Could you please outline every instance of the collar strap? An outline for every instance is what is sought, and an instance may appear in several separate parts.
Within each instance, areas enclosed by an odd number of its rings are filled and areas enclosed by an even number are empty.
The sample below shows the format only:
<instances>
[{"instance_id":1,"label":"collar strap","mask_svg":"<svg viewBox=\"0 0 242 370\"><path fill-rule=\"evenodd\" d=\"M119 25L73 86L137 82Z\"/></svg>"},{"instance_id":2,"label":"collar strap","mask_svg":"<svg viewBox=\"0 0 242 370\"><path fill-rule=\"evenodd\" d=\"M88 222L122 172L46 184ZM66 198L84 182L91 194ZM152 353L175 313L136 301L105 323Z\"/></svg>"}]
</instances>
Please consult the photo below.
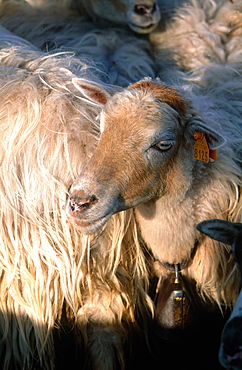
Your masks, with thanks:
<instances>
[{"instance_id":1,"label":"collar strap","mask_svg":"<svg viewBox=\"0 0 242 370\"><path fill-rule=\"evenodd\" d=\"M162 262L158 260L154 260L160 263L163 267L170 271L174 272L178 271L178 272L186 268L187 265L189 260L190 260L190 258L186 258L181 261L181 263L175 264L171 264L167 262Z\"/></svg>"},{"instance_id":2,"label":"collar strap","mask_svg":"<svg viewBox=\"0 0 242 370\"><path fill-rule=\"evenodd\" d=\"M158 259L154 259L154 262L157 262L165 268L170 271L177 273L182 270L186 268L188 264L192 261L195 255L198 245L198 240L196 240L194 244L194 246L191 251L190 256L183 259L178 263L171 264L167 262L161 261Z\"/></svg>"}]
</instances>

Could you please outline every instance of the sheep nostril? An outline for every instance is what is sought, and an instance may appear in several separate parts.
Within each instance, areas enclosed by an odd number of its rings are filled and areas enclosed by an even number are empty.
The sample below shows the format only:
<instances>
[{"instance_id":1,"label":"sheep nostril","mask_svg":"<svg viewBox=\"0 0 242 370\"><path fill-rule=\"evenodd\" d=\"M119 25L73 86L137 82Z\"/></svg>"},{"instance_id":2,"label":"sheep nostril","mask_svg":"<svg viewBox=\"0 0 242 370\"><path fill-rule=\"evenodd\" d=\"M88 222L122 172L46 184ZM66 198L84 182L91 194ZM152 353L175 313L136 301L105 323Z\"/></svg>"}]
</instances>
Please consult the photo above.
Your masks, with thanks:
<instances>
[{"instance_id":1,"label":"sheep nostril","mask_svg":"<svg viewBox=\"0 0 242 370\"><path fill-rule=\"evenodd\" d=\"M79 213L89 208L94 204L98 202L97 196L93 195L92 196L84 198L81 198L77 196L70 197L69 205L69 209L71 213Z\"/></svg>"},{"instance_id":2,"label":"sheep nostril","mask_svg":"<svg viewBox=\"0 0 242 370\"><path fill-rule=\"evenodd\" d=\"M156 8L155 3L153 6L149 6L141 4L139 5L135 5L134 10L134 12L140 15L143 15L150 14L155 11L155 6Z\"/></svg>"},{"instance_id":3,"label":"sheep nostril","mask_svg":"<svg viewBox=\"0 0 242 370\"><path fill-rule=\"evenodd\" d=\"M69 203L69 207L72 213L73 212L74 212L76 208L76 204L74 200L71 199Z\"/></svg>"}]
</instances>

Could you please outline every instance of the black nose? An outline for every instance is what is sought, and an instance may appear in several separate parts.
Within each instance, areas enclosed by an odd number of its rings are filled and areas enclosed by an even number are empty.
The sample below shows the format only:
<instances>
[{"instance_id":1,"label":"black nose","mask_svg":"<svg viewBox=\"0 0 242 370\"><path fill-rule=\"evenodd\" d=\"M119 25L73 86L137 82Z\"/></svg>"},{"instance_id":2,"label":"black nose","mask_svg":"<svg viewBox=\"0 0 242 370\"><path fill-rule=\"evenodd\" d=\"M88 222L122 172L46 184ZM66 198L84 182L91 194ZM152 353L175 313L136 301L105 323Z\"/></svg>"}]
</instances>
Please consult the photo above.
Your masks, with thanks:
<instances>
[{"instance_id":1,"label":"black nose","mask_svg":"<svg viewBox=\"0 0 242 370\"><path fill-rule=\"evenodd\" d=\"M135 4L134 11L134 12L138 14L139 15L144 15L151 14L155 11L156 7L155 3L153 6L144 5L142 4L138 5L140 4L136 5Z\"/></svg>"}]
</instances>

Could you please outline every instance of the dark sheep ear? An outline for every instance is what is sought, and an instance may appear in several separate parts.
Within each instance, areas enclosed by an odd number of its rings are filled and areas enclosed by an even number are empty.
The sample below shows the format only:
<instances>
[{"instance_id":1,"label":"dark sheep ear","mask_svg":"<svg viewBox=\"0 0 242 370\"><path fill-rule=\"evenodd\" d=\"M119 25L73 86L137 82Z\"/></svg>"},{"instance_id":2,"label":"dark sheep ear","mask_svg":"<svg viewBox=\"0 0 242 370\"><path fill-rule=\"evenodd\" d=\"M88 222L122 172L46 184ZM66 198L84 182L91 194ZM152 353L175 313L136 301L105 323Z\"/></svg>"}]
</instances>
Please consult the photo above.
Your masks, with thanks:
<instances>
[{"instance_id":1,"label":"dark sheep ear","mask_svg":"<svg viewBox=\"0 0 242 370\"><path fill-rule=\"evenodd\" d=\"M72 81L74 85L85 97L94 102L98 104L105 105L107 101L111 96L112 95L109 90L111 90L114 94L114 88L110 86L111 87L107 87L101 84L99 84L95 82L81 78L73 78Z\"/></svg>"},{"instance_id":2,"label":"dark sheep ear","mask_svg":"<svg viewBox=\"0 0 242 370\"><path fill-rule=\"evenodd\" d=\"M202 119L198 116L194 115L195 116L191 116L187 122L187 128L192 136L193 136L194 132L200 132L204 133L205 136L210 149L217 149L222 146L226 144L226 140L220 133L206 125Z\"/></svg>"},{"instance_id":3,"label":"dark sheep ear","mask_svg":"<svg viewBox=\"0 0 242 370\"><path fill-rule=\"evenodd\" d=\"M206 220L196 225L196 228L201 232L213 239L221 242L227 245L232 245L234 241L237 236L242 230L242 224L240 223L234 223L229 221L216 219L209 219L211 220Z\"/></svg>"}]
</instances>

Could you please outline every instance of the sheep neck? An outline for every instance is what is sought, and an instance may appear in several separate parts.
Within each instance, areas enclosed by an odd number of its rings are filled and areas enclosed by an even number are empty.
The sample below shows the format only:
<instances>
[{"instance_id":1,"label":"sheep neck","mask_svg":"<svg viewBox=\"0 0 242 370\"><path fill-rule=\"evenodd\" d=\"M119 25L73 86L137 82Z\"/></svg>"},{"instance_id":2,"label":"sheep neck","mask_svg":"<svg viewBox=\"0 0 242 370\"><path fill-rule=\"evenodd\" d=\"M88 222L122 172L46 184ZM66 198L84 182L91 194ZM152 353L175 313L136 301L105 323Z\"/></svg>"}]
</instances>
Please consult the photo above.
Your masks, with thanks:
<instances>
[{"instance_id":1,"label":"sheep neck","mask_svg":"<svg viewBox=\"0 0 242 370\"><path fill-rule=\"evenodd\" d=\"M197 238L197 232L194 226L196 222L194 199L189 197L179 202L168 195L141 205L137 206L135 210L136 219L138 223L142 239L151 251L155 258L163 263L165 262L171 265L178 264L184 260L189 259Z\"/></svg>"},{"instance_id":2,"label":"sheep neck","mask_svg":"<svg viewBox=\"0 0 242 370\"><path fill-rule=\"evenodd\" d=\"M135 207L135 215L140 231L141 237L156 259L171 265L177 264L186 259L190 259L191 254L199 234L194 226L198 223L197 208L201 195L204 190L204 184L208 182L208 177L205 176L206 170L202 162L185 160L185 153L182 156L177 158L173 167L167 175L166 187L164 192L159 198L153 199L146 203L141 204Z\"/></svg>"}]
</instances>

